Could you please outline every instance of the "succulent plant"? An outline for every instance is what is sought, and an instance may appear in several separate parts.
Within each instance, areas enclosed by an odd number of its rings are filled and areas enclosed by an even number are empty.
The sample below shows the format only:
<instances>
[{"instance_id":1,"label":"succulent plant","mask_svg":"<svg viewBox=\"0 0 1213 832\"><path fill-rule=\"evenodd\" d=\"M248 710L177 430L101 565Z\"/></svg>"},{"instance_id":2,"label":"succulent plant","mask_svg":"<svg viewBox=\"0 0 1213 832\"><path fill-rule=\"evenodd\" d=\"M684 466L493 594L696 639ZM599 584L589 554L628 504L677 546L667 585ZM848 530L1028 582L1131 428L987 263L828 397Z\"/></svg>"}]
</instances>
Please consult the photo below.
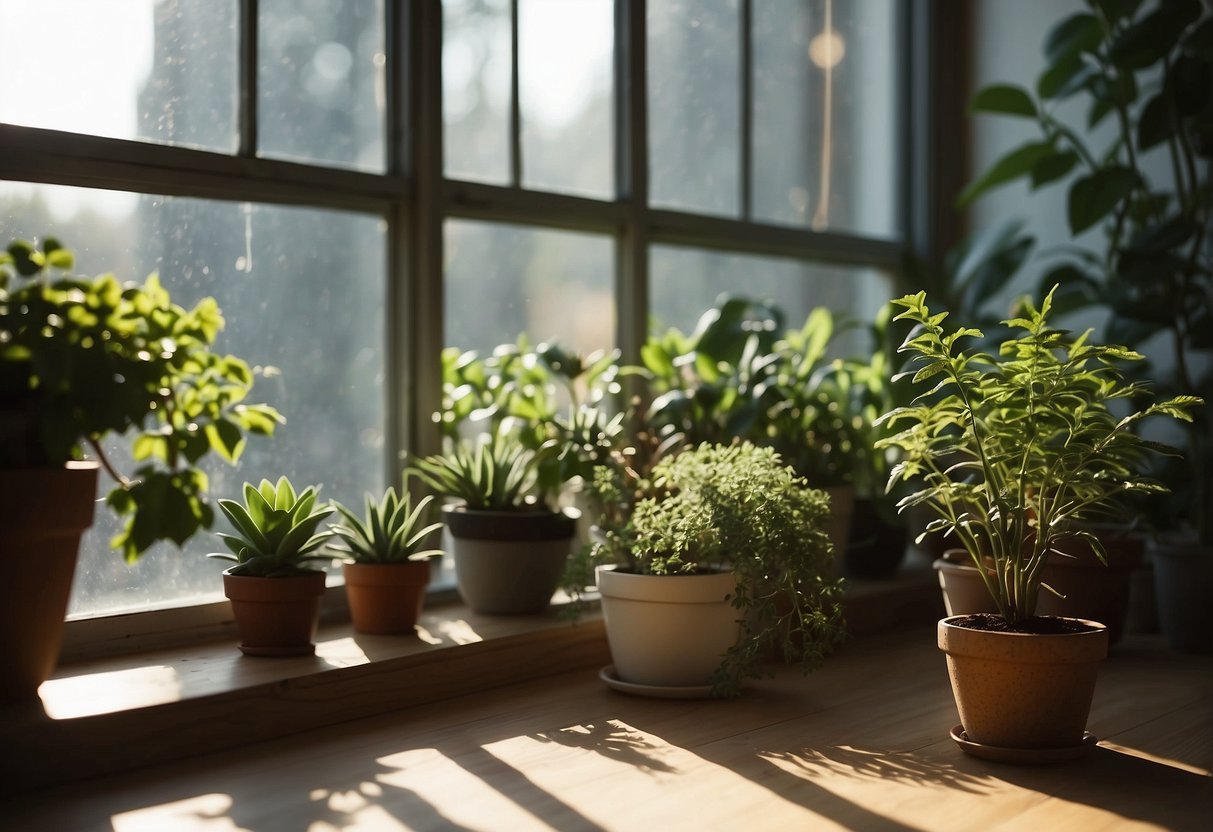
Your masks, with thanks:
<instances>
[{"instance_id":1,"label":"succulent plant","mask_svg":"<svg viewBox=\"0 0 1213 832\"><path fill-rule=\"evenodd\" d=\"M264 478L256 488L250 483L244 483L244 505L232 499L219 499L218 506L231 522L237 534L218 534L231 551L212 553L207 556L235 562L236 566L229 568L228 574L249 577L286 577L310 571L305 564L332 560L332 556L319 553L321 548L334 534L330 531L318 531L319 524L333 512L332 508L315 509L318 487L310 486L298 493L284 475L275 484Z\"/></svg>"},{"instance_id":2,"label":"succulent plant","mask_svg":"<svg viewBox=\"0 0 1213 832\"><path fill-rule=\"evenodd\" d=\"M432 533L442 528L442 522L436 522L419 529L434 498L427 495L414 507L406 490L399 496L394 487L389 487L377 504L369 494L365 501L365 516L362 518L340 503L332 504L344 519L344 525L332 524L330 528L334 535L342 540L343 546L329 548L341 556L360 563L374 564L401 563L412 560L423 560L442 554L440 549L420 549L421 542Z\"/></svg>"}]
</instances>

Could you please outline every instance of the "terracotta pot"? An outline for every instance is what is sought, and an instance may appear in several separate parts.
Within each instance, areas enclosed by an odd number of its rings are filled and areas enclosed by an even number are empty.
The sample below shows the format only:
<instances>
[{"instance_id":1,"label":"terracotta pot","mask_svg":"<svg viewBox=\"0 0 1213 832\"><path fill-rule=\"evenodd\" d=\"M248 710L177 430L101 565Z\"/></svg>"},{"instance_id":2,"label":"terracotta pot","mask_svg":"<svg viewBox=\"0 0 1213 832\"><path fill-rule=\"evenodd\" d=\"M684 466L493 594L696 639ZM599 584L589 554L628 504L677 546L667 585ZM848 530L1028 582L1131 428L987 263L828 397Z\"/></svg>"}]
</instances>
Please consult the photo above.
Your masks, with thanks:
<instances>
[{"instance_id":1,"label":"terracotta pot","mask_svg":"<svg viewBox=\"0 0 1213 832\"><path fill-rule=\"evenodd\" d=\"M1213 653L1213 547L1203 546L1195 542L1153 541L1150 548L1154 569L1157 594L1157 609L1163 632L1172 649L1190 653Z\"/></svg>"},{"instance_id":2,"label":"terracotta pot","mask_svg":"<svg viewBox=\"0 0 1213 832\"><path fill-rule=\"evenodd\" d=\"M468 510L464 506L446 506L442 512L451 537L458 591L474 612L490 614L536 614L546 609L556 589L568 558L577 524L578 511L566 508L563 512L537 511L493 512Z\"/></svg>"},{"instance_id":3,"label":"terracotta pot","mask_svg":"<svg viewBox=\"0 0 1213 832\"><path fill-rule=\"evenodd\" d=\"M224 592L230 600L240 639L239 649L248 656L273 657L308 655L315 652L314 639L317 627L320 601L325 589L325 573L313 572L287 577L258 577L236 576L223 572Z\"/></svg>"},{"instance_id":4,"label":"terracotta pot","mask_svg":"<svg viewBox=\"0 0 1213 832\"><path fill-rule=\"evenodd\" d=\"M732 572L691 575L642 575L617 571L612 567L599 567L596 572L606 630L612 658L618 678L633 684L661 687L707 686L729 648L737 642L739 635L739 612L729 600L736 589L736 579Z\"/></svg>"},{"instance_id":5,"label":"terracotta pot","mask_svg":"<svg viewBox=\"0 0 1213 832\"><path fill-rule=\"evenodd\" d=\"M1108 632L1101 623L1082 621L1090 630L1071 634L1045 635L983 631L957 625L958 617L941 619L937 627L938 647L946 654L949 673L962 725L969 741L999 748L1030 749L1064 749L1082 745L1099 663L1107 656Z\"/></svg>"},{"instance_id":6,"label":"terracotta pot","mask_svg":"<svg viewBox=\"0 0 1213 832\"><path fill-rule=\"evenodd\" d=\"M950 549L940 558L933 562L943 596L945 609L949 616L963 615L986 612L997 612L998 608L981 578L969 555L962 549Z\"/></svg>"},{"instance_id":7,"label":"terracotta pot","mask_svg":"<svg viewBox=\"0 0 1213 832\"><path fill-rule=\"evenodd\" d=\"M0 505L5 513L0 528L0 555L5 565L5 576L0 588L0 702L12 702L36 699L39 686L51 675L58 660L81 535L93 523L99 465L92 462L69 462L64 468L0 470Z\"/></svg>"},{"instance_id":8,"label":"terracotta pot","mask_svg":"<svg viewBox=\"0 0 1213 832\"><path fill-rule=\"evenodd\" d=\"M1071 557L1050 552L1041 570L1041 580L1066 597L1060 598L1043 588L1039 592L1036 615L1055 616L1089 619L1103 623L1108 629L1110 643L1118 643L1123 635L1128 610L1132 570L1140 564L1145 542L1140 538L1098 532L1107 552L1106 566L1095 556L1088 543L1080 538L1062 538L1053 546Z\"/></svg>"},{"instance_id":9,"label":"terracotta pot","mask_svg":"<svg viewBox=\"0 0 1213 832\"><path fill-rule=\"evenodd\" d=\"M343 565L343 573L350 609L351 620L356 631L369 634L386 634L413 633L422 608L431 572L431 562L423 560L403 563L389 563L383 564L348 562Z\"/></svg>"}]
</instances>

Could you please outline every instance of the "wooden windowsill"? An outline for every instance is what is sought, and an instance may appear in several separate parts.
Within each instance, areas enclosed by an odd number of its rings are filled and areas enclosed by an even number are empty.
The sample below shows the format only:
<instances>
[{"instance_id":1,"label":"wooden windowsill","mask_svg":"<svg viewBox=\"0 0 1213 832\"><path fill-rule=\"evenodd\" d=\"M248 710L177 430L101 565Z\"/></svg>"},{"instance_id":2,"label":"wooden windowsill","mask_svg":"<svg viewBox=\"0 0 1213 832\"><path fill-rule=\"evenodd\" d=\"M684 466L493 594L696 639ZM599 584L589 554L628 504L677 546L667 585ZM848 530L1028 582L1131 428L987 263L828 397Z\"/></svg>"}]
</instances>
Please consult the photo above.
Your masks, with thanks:
<instances>
[{"instance_id":1,"label":"wooden windowsill","mask_svg":"<svg viewBox=\"0 0 1213 832\"><path fill-rule=\"evenodd\" d=\"M555 609L539 616L482 616L456 604L425 611L415 638L356 634L348 624L322 626L314 656L279 659L248 658L239 653L232 639L65 664L40 690L41 704L0 709L0 794L76 780L240 746L334 724L608 663L609 655L600 614L595 610L572 620ZM933 574L913 561L894 580L850 583L845 606L852 635L880 631L913 621L930 622L941 606Z\"/></svg>"}]
</instances>

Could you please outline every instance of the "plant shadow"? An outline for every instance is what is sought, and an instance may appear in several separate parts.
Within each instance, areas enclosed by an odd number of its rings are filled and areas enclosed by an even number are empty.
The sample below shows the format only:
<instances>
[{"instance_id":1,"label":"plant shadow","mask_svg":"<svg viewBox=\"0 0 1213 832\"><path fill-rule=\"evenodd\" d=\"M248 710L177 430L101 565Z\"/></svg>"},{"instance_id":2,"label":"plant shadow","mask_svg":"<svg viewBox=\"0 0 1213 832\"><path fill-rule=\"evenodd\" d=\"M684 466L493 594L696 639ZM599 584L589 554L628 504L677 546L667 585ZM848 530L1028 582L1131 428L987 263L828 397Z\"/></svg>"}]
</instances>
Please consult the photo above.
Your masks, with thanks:
<instances>
[{"instance_id":1,"label":"plant shadow","mask_svg":"<svg viewBox=\"0 0 1213 832\"><path fill-rule=\"evenodd\" d=\"M542 742L591 751L645 773L672 773L677 770L658 756L659 746L645 739L643 735L629 728L626 724L614 719L604 719L531 735L532 738Z\"/></svg>"}]
</instances>

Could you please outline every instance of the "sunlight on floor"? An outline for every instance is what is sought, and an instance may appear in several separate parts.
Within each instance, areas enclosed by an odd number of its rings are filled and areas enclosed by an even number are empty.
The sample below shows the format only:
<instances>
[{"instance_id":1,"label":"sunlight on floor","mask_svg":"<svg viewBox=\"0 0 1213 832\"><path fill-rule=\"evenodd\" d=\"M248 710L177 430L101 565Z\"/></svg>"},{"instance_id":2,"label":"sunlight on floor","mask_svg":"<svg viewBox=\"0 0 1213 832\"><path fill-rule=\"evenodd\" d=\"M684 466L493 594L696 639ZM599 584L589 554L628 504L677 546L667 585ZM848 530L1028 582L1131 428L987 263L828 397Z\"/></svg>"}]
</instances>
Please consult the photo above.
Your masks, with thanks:
<instances>
[{"instance_id":1,"label":"sunlight on floor","mask_svg":"<svg viewBox=\"0 0 1213 832\"><path fill-rule=\"evenodd\" d=\"M211 793L191 798L114 815L110 818L114 832L163 832L167 830L205 830L209 832L245 832L228 815L233 805L233 799L227 794Z\"/></svg>"}]
</instances>

